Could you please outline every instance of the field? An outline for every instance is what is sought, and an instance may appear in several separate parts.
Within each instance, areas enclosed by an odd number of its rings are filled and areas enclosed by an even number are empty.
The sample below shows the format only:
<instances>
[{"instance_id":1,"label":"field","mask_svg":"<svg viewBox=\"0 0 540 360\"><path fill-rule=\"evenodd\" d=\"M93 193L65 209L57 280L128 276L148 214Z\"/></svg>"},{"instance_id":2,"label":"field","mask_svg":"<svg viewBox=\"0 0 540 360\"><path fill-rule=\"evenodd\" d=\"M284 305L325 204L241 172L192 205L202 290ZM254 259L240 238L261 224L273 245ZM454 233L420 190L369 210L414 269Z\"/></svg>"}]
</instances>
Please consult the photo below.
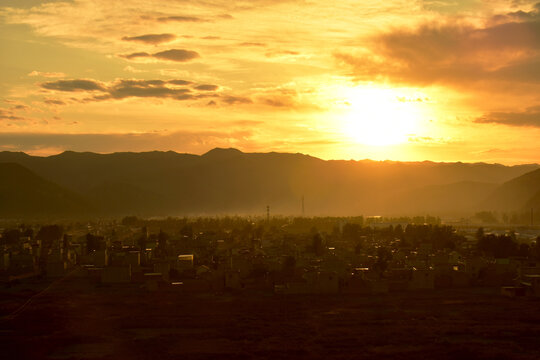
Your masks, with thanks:
<instances>
[{"instance_id":1,"label":"field","mask_svg":"<svg viewBox=\"0 0 540 360\"><path fill-rule=\"evenodd\" d=\"M358 295L314 296L227 293L223 294L187 294L171 290L148 291L136 285L114 286L99 286L83 278L69 277L42 290L50 284L28 281L12 287L0 289L0 347L3 359L247 359L251 358L376 359L540 359L540 300L529 298L510 299L500 296L495 289L461 289L395 293L373 296ZM33 299L21 310L22 305L34 295Z\"/></svg>"}]
</instances>

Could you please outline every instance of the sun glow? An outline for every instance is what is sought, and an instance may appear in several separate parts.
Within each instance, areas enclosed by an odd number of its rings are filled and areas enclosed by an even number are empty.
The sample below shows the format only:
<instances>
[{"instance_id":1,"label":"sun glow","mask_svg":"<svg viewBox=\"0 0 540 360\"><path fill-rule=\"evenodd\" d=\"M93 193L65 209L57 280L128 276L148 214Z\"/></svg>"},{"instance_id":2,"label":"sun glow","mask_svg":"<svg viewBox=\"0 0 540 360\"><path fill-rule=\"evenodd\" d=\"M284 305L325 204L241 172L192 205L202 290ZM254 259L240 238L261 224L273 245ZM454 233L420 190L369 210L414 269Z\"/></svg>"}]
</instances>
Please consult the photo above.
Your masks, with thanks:
<instances>
[{"instance_id":1,"label":"sun glow","mask_svg":"<svg viewBox=\"0 0 540 360\"><path fill-rule=\"evenodd\" d=\"M392 89L364 88L353 88L346 91L346 108L343 120L343 130L347 136L357 143L373 146L383 146L400 144L406 142L408 138L418 132L419 120L422 116L420 105L425 99L416 96L412 97L402 96Z\"/></svg>"}]
</instances>

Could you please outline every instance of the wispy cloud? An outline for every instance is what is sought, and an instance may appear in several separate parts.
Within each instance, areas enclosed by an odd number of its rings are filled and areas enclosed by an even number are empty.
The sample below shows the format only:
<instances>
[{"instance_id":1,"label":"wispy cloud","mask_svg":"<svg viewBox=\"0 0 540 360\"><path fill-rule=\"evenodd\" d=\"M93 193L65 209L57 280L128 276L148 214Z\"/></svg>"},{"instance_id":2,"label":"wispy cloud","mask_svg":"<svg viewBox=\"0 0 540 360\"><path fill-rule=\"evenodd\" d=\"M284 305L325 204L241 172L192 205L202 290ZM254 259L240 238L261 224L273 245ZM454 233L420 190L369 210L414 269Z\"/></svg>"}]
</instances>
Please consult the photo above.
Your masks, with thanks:
<instances>
[{"instance_id":1,"label":"wispy cloud","mask_svg":"<svg viewBox=\"0 0 540 360\"><path fill-rule=\"evenodd\" d=\"M267 46L267 44L259 42L243 42L238 44L239 46L252 47L263 47Z\"/></svg>"},{"instance_id":2,"label":"wispy cloud","mask_svg":"<svg viewBox=\"0 0 540 360\"><path fill-rule=\"evenodd\" d=\"M173 34L163 33L165 34L149 34L129 37L127 36L122 37L122 40L127 41L139 42L149 44L158 44L170 42L176 39L176 36Z\"/></svg>"},{"instance_id":3,"label":"wispy cloud","mask_svg":"<svg viewBox=\"0 0 540 360\"><path fill-rule=\"evenodd\" d=\"M41 86L46 89L53 90L63 91L67 92L90 91L105 91L104 85L94 80L82 79L75 79L73 80L61 80L42 83Z\"/></svg>"},{"instance_id":4,"label":"wispy cloud","mask_svg":"<svg viewBox=\"0 0 540 360\"><path fill-rule=\"evenodd\" d=\"M236 96L224 96L222 99L223 102L230 105L239 104L250 104L254 102L249 98L247 97Z\"/></svg>"},{"instance_id":5,"label":"wispy cloud","mask_svg":"<svg viewBox=\"0 0 540 360\"><path fill-rule=\"evenodd\" d=\"M16 116L13 111L8 109L4 109L0 108L0 120L10 120L14 121L25 120L25 118L24 117Z\"/></svg>"},{"instance_id":6,"label":"wispy cloud","mask_svg":"<svg viewBox=\"0 0 540 360\"><path fill-rule=\"evenodd\" d=\"M219 87L220 86L209 84L204 84L196 86L195 85L195 89L203 91L216 91Z\"/></svg>"},{"instance_id":7,"label":"wispy cloud","mask_svg":"<svg viewBox=\"0 0 540 360\"><path fill-rule=\"evenodd\" d=\"M86 79L82 80L75 79L73 80L62 80L46 82L41 84L42 89L57 91L56 95L62 92L84 94L83 98L70 99L76 102L89 102L113 100L118 100L130 98L142 98L169 99L181 101L214 98L214 103L220 102L225 105L252 104L253 102L250 98L243 96L229 94L231 93L221 94L219 85L211 84L197 84L191 81L180 79L164 80L118 79L108 83L104 83ZM67 103L61 99L46 99L44 103L50 105L63 105Z\"/></svg>"},{"instance_id":8,"label":"wispy cloud","mask_svg":"<svg viewBox=\"0 0 540 360\"><path fill-rule=\"evenodd\" d=\"M41 85L44 89L53 90L64 92L79 92L83 91L88 92L92 100L122 99L130 97L172 98L178 100L186 100L195 98L197 96L192 94L190 89L175 87L179 84L187 84L191 83L184 80L172 80L168 81L158 80L142 80L120 79L108 84L102 83L92 80L62 80L43 83ZM102 94L91 94L97 91Z\"/></svg>"},{"instance_id":9,"label":"wispy cloud","mask_svg":"<svg viewBox=\"0 0 540 360\"><path fill-rule=\"evenodd\" d=\"M525 111L519 112L492 112L485 115L474 120L477 123L483 123L500 124L512 126L540 127L540 106L528 107Z\"/></svg>"},{"instance_id":10,"label":"wispy cloud","mask_svg":"<svg viewBox=\"0 0 540 360\"><path fill-rule=\"evenodd\" d=\"M184 62L201 57L197 52L183 49L170 49L172 50L167 50L156 53L151 56L155 57L155 58L167 60L179 62Z\"/></svg>"},{"instance_id":11,"label":"wispy cloud","mask_svg":"<svg viewBox=\"0 0 540 360\"><path fill-rule=\"evenodd\" d=\"M36 71L34 70L27 75L31 77L36 77L55 78L59 78L67 76L64 73L60 72L44 72Z\"/></svg>"},{"instance_id":12,"label":"wispy cloud","mask_svg":"<svg viewBox=\"0 0 540 360\"><path fill-rule=\"evenodd\" d=\"M171 49L151 54L144 52L138 52L119 56L129 60L141 58L153 58L177 62L185 62L201 57L198 53L194 51L183 49Z\"/></svg>"},{"instance_id":13,"label":"wispy cloud","mask_svg":"<svg viewBox=\"0 0 540 360\"><path fill-rule=\"evenodd\" d=\"M165 17L161 17L157 18L157 21L162 22L204 22L208 21L199 17L191 16L163 16Z\"/></svg>"},{"instance_id":14,"label":"wispy cloud","mask_svg":"<svg viewBox=\"0 0 540 360\"><path fill-rule=\"evenodd\" d=\"M119 55L119 56L126 59L131 60L139 58L145 58L152 57L152 55L146 52L136 52L131 54Z\"/></svg>"},{"instance_id":15,"label":"wispy cloud","mask_svg":"<svg viewBox=\"0 0 540 360\"><path fill-rule=\"evenodd\" d=\"M53 99L45 99L44 102L45 104L52 105L66 105L66 102L62 101L63 100Z\"/></svg>"}]
</instances>

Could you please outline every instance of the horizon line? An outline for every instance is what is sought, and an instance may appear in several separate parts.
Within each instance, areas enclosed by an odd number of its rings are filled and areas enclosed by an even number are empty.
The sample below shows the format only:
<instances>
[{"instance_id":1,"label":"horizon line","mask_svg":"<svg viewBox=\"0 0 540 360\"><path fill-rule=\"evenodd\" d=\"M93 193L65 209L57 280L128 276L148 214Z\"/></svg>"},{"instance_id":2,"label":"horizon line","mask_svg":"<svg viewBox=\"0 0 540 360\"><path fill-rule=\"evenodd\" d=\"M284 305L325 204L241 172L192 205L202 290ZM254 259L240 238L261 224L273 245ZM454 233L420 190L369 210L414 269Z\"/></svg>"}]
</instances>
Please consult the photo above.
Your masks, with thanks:
<instances>
[{"instance_id":1,"label":"horizon line","mask_svg":"<svg viewBox=\"0 0 540 360\"><path fill-rule=\"evenodd\" d=\"M179 155L189 155L202 157L216 150L235 151L243 155L260 154L271 154L300 155L309 157L323 161L334 161L388 163L394 163L417 164L422 163L445 164L464 164L479 165L483 164L490 165L498 165L511 167L514 166L540 165L540 163L535 162L529 163L512 163L506 164L498 162L493 163L482 161L469 162L465 161L436 161L427 159L423 160L409 161L387 159L383 160L377 160L368 158L358 159L338 159L340 158L325 159L305 153L298 152L274 151L274 150L263 152L248 152L232 147L215 147L201 154L185 152L181 152L174 150L158 150L136 151L120 151L110 152L86 151L64 150L54 154L44 155L32 154L31 151L24 151L2 150L0 153L21 153L33 157L46 158L58 156L68 153L102 155L127 154L169 153L173 153Z\"/></svg>"}]
</instances>

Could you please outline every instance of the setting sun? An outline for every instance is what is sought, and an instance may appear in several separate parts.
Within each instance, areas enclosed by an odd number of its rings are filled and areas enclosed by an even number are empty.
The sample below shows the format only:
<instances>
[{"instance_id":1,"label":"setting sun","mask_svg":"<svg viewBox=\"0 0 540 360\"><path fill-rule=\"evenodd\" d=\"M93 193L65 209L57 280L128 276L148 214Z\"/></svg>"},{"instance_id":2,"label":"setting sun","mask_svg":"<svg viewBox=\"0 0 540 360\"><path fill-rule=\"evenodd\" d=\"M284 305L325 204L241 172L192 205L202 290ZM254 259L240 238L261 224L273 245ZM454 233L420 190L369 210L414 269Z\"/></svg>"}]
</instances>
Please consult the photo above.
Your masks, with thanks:
<instances>
[{"instance_id":1,"label":"setting sun","mask_svg":"<svg viewBox=\"0 0 540 360\"><path fill-rule=\"evenodd\" d=\"M347 91L346 102L349 108L344 118L343 130L347 136L357 143L374 146L382 146L399 144L407 141L409 137L415 135L418 131L418 121L421 116L420 106L417 104L422 102L422 98L413 98L401 97L394 91L386 89L355 88Z\"/></svg>"}]
</instances>

